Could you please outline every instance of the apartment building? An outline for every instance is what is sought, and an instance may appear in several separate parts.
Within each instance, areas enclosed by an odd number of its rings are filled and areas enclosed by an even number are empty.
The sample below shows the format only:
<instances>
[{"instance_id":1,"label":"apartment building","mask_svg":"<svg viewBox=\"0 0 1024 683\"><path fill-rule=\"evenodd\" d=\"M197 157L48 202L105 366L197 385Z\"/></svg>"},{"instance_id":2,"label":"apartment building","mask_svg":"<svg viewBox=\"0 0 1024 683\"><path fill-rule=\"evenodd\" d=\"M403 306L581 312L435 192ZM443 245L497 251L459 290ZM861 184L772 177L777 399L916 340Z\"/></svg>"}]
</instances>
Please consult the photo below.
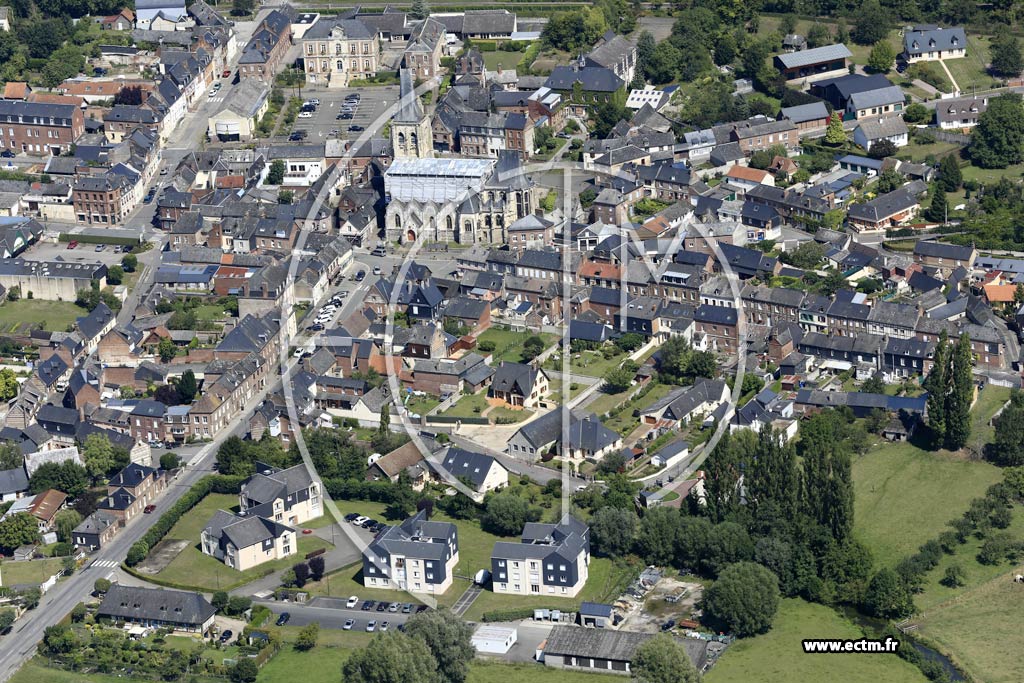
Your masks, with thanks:
<instances>
[{"instance_id":1,"label":"apartment building","mask_svg":"<svg viewBox=\"0 0 1024 683\"><path fill-rule=\"evenodd\" d=\"M0 100L0 149L37 156L56 156L68 151L78 138L85 133L83 109L69 104L54 104L16 100Z\"/></svg>"},{"instance_id":2,"label":"apartment building","mask_svg":"<svg viewBox=\"0 0 1024 683\"><path fill-rule=\"evenodd\" d=\"M554 595L562 597L575 597L587 582L590 557L590 528L568 513L556 524L527 523L519 543L497 541L491 553L493 592L523 595Z\"/></svg>"},{"instance_id":3,"label":"apartment building","mask_svg":"<svg viewBox=\"0 0 1024 683\"><path fill-rule=\"evenodd\" d=\"M257 463L258 473L249 478L242 486L239 498L241 513L248 515L257 515L281 523L292 525L301 525L322 515L320 484L313 480L305 466L301 464L284 470Z\"/></svg>"},{"instance_id":4,"label":"apartment building","mask_svg":"<svg viewBox=\"0 0 1024 683\"><path fill-rule=\"evenodd\" d=\"M367 587L439 594L446 592L452 583L454 570L459 560L459 551L457 527L451 523L428 521L426 510L421 510L398 526L391 526L373 540L363 552L363 583Z\"/></svg>"}]
</instances>

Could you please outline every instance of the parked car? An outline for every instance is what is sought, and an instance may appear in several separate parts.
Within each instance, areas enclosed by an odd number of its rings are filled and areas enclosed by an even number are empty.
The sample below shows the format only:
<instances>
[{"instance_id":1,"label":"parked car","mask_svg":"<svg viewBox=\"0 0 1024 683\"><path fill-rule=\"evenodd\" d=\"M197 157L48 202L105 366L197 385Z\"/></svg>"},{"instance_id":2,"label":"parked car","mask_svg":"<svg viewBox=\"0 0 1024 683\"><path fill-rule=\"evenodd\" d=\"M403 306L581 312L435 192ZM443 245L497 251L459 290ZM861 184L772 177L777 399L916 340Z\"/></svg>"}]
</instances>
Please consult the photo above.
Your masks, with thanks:
<instances>
[{"instance_id":1,"label":"parked car","mask_svg":"<svg viewBox=\"0 0 1024 683\"><path fill-rule=\"evenodd\" d=\"M380 628L381 632L387 632L389 628L389 622L384 620L381 624Z\"/></svg>"},{"instance_id":2,"label":"parked car","mask_svg":"<svg viewBox=\"0 0 1024 683\"><path fill-rule=\"evenodd\" d=\"M298 118L305 119L313 118L313 116L312 112L308 111L303 111L298 114Z\"/></svg>"},{"instance_id":3,"label":"parked car","mask_svg":"<svg viewBox=\"0 0 1024 683\"><path fill-rule=\"evenodd\" d=\"M377 623L375 620L371 620L367 625L366 627L366 631L369 632L374 632L376 629Z\"/></svg>"},{"instance_id":4,"label":"parked car","mask_svg":"<svg viewBox=\"0 0 1024 683\"><path fill-rule=\"evenodd\" d=\"M371 526L380 523L376 520L371 518L365 521L360 525L364 528L368 528Z\"/></svg>"},{"instance_id":5,"label":"parked car","mask_svg":"<svg viewBox=\"0 0 1024 683\"><path fill-rule=\"evenodd\" d=\"M407 603L403 606L402 611L403 614L410 614L413 608L414 607L412 603Z\"/></svg>"},{"instance_id":6,"label":"parked car","mask_svg":"<svg viewBox=\"0 0 1024 683\"><path fill-rule=\"evenodd\" d=\"M368 611L375 605L375 601L371 600L367 600L362 603L361 610L364 611Z\"/></svg>"},{"instance_id":7,"label":"parked car","mask_svg":"<svg viewBox=\"0 0 1024 683\"><path fill-rule=\"evenodd\" d=\"M336 118L336 120L348 120L353 118L352 112L347 112L343 111L343 112L339 114Z\"/></svg>"},{"instance_id":8,"label":"parked car","mask_svg":"<svg viewBox=\"0 0 1024 683\"><path fill-rule=\"evenodd\" d=\"M347 600L346 607L350 609L355 607L359 602L359 598L356 596L352 596Z\"/></svg>"},{"instance_id":9,"label":"parked car","mask_svg":"<svg viewBox=\"0 0 1024 683\"><path fill-rule=\"evenodd\" d=\"M671 619L670 619L661 626L661 631L666 632L672 630L676 625L676 621Z\"/></svg>"},{"instance_id":10,"label":"parked car","mask_svg":"<svg viewBox=\"0 0 1024 683\"><path fill-rule=\"evenodd\" d=\"M232 73L230 69L226 69L228 70L224 70L222 74L222 78L227 78L232 75L230 74Z\"/></svg>"},{"instance_id":11,"label":"parked car","mask_svg":"<svg viewBox=\"0 0 1024 683\"><path fill-rule=\"evenodd\" d=\"M425 605L421 604L422 605L418 605L416 609L416 613L420 613L425 611L429 608Z\"/></svg>"},{"instance_id":12,"label":"parked car","mask_svg":"<svg viewBox=\"0 0 1024 683\"><path fill-rule=\"evenodd\" d=\"M362 126L358 125L352 125L348 127L348 131L351 132L362 132L366 129Z\"/></svg>"},{"instance_id":13,"label":"parked car","mask_svg":"<svg viewBox=\"0 0 1024 683\"><path fill-rule=\"evenodd\" d=\"M322 324L317 323L309 327L310 332L311 331L323 331L326 327Z\"/></svg>"},{"instance_id":14,"label":"parked car","mask_svg":"<svg viewBox=\"0 0 1024 683\"><path fill-rule=\"evenodd\" d=\"M349 618L351 619L347 619L343 626L343 630L347 631L352 629L355 623L354 619Z\"/></svg>"},{"instance_id":15,"label":"parked car","mask_svg":"<svg viewBox=\"0 0 1024 683\"><path fill-rule=\"evenodd\" d=\"M355 281L358 282L362 282L365 277L365 271L359 270L361 271L358 271L355 277Z\"/></svg>"},{"instance_id":16,"label":"parked car","mask_svg":"<svg viewBox=\"0 0 1024 683\"><path fill-rule=\"evenodd\" d=\"M146 506L145 505L144 510L143 509L144 514L150 514L156 509L156 505L154 504L150 504Z\"/></svg>"},{"instance_id":17,"label":"parked car","mask_svg":"<svg viewBox=\"0 0 1024 683\"><path fill-rule=\"evenodd\" d=\"M379 257L384 256L388 253L386 248L383 244L379 244L372 250L371 254Z\"/></svg>"},{"instance_id":18,"label":"parked car","mask_svg":"<svg viewBox=\"0 0 1024 683\"><path fill-rule=\"evenodd\" d=\"M102 244L100 244L95 247L95 252L100 253L98 252L102 252L106 249L106 245Z\"/></svg>"},{"instance_id":19,"label":"parked car","mask_svg":"<svg viewBox=\"0 0 1024 683\"><path fill-rule=\"evenodd\" d=\"M360 526L371 518L364 516L360 516L358 517L352 521L352 523L358 526Z\"/></svg>"},{"instance_id":20,"label":"parked car","mask_svg":"<svg viewBox=\"0 0 1024 683\"><path fill-rule=\"evenodd\" d=\"M388 611L392 613L397 613L402 606L401 603L395 603L390 604Z\"/></svg>"},{"instance_id":21,"label":"parked car","mask_svg":"<svg viewBox=\"0 0 1024 683\"><path fill-rule=\"evenodd\" d=\"M351 522L360 516L358 513L349 513L344 516L344 520L347 522Z\"/></svg>"},{"instance_id":22,"label":"parked car","mask_svg":"<svg viewBox=\"0 0 1024 683\"><path fill-rule=\"evenodd\" d=\"M230 630L224 630L219 639L221 643L226 643L230 640L234 633Z\"/></svg>"},{"instance_id":23,"label":"parked car","mask_svg":"<svg viewBox=\"0 0 1024 683\"><path fill-rule=\"evenodd\" d=\"M276 621L276 626L282 626L286 624L290 619L290 613L286 612L281 613Z\"/></svg>"},{"instance_id":24,"label":"parked car","mask_svg":"<svg viewBox=\"0 0 1024 683\"><path fill-rule=\"evenodd\" d=\"M376 609L377 612L383 612L388 609L389 603L386 601L382 601L377 604Z\"/></svg>"},{"instance_id":25,"label":"parked car","mask_svg":"<svg viewBox=\"0 0 1024 683\"><path fill-rule=\"evenodd\" d=\"M5 149L0 153L0 157L5 158L16 158L16 153L10 150Z\"/></svg>"},{"instance_id":26,"label":"parked car","mask_svg":"<svg viewBox=\"0 0 1024 683\"><path fill-rule=\"evenodd\" d=\"M381 275L382 271L380 267L381 266L374 266L373 270L373 274L376 275Z\"/></svg>"},{"instance_id":27,"label":"parked car","mask_svg":"<svg viewBox=\"0 0 1024 683\"><path fill-rule=\"evenodd\" d=\"M67 249L71 250L76 249L79 245L80 244L76 241L73 240L68 243L67 248Z\"/></svg>"}]
</instances>

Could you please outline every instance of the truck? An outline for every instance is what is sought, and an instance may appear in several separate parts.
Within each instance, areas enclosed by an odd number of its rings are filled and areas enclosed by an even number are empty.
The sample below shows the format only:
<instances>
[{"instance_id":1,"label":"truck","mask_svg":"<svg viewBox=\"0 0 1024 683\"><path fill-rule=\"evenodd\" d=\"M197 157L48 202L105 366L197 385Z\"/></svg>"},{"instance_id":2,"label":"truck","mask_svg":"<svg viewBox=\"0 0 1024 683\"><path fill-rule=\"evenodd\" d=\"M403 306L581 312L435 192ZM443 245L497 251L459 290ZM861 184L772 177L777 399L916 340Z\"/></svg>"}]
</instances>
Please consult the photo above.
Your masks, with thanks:
<instances>
[{"instance_id":1,"label":"truck","mask_svg":"<svg viewBox=\"0 0 1024 683\"><path fill-rule=\"evenodd\" d=\"M490 579L491 575L490 571L486 569L480 569L474 576L474 584L480 586L485 586Z\"/></svg>"}]
</instances>

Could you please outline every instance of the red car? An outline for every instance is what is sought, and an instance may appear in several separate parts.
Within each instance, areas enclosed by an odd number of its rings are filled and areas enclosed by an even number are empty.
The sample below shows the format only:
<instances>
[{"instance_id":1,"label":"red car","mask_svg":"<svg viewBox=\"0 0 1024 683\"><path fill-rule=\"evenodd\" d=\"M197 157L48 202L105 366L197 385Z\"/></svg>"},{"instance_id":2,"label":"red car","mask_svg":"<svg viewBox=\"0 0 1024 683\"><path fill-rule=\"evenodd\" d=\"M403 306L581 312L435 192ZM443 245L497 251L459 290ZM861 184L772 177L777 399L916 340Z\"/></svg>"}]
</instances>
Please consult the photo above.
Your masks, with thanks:
<instances>
[{"instance_id":1,"label":"red car","mask_svg":"<svg viewBox=\"0 0 1024 683\"><path fill-rule=\"evenodd\" d=\"M157 507L153 504L151 504L146 506L143 510L144 514L148 514L152 513L155 509Z\"/></svg>"},{"instance_id":2,"label":"red car","mask_svg":"<svg viewBox=\"0 0 1024 683\"><path fill-rule=\"evenodd\" d=\"M76 241L70 241L67 246L67 249L74 249L78 247L79 243Z\"/></svg>"},{"instance_id":3,"label":"red car","mask_svg":"<svg viewBox=\"0 0 1024 683\"><path fill-rule=\"evenodd\" d=\"M228 78L231 74L232 73L231 70L224 70L222 74L222 78Z\"/></svg>"}]
</instances>

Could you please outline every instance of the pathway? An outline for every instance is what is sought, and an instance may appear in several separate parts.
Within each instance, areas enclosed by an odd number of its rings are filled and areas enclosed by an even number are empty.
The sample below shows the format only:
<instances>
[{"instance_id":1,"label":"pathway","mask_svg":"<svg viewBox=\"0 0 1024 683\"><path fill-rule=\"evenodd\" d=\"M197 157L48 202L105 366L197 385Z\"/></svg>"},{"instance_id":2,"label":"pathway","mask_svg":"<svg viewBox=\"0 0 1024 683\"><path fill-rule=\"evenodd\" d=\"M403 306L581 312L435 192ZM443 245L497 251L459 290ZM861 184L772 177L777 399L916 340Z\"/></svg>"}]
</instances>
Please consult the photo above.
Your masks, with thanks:
<instances>
[{"instance_id":1,"label":"pathway","mask_svg":"<svg viewBox=\"0 0 1024 683\"><path fill-rule=\"evenodd\" d=\"M954 78L951 72L947 66L944 60L938 60L940 65L941 65L953 87L953 93L960 93L960 88L957 82Z\"/></svg>"},{"instance_id":2,"label":"pathway","mask_svg":"<svg viewBox=\"0 0 1024 683\"><path fill-rule=\"evenodd\" d=\"M473 583L454 604L451 610L455 616L460 617L470 608L477 598L482 592L482 588L478 585Z\"/></svg>"},{"instance_id":3,"label":"pathway","mask_svg":"<svg viewBox=\"0 0 1024 683\"><path fill-rule=\"evenodd\" d=\"M934 87L926 82L920 79L914 79L912 82L914 86L915 86L926 92L930 97L938 96L942 94L939 90Z\"/></svg>"}]
</instances>

